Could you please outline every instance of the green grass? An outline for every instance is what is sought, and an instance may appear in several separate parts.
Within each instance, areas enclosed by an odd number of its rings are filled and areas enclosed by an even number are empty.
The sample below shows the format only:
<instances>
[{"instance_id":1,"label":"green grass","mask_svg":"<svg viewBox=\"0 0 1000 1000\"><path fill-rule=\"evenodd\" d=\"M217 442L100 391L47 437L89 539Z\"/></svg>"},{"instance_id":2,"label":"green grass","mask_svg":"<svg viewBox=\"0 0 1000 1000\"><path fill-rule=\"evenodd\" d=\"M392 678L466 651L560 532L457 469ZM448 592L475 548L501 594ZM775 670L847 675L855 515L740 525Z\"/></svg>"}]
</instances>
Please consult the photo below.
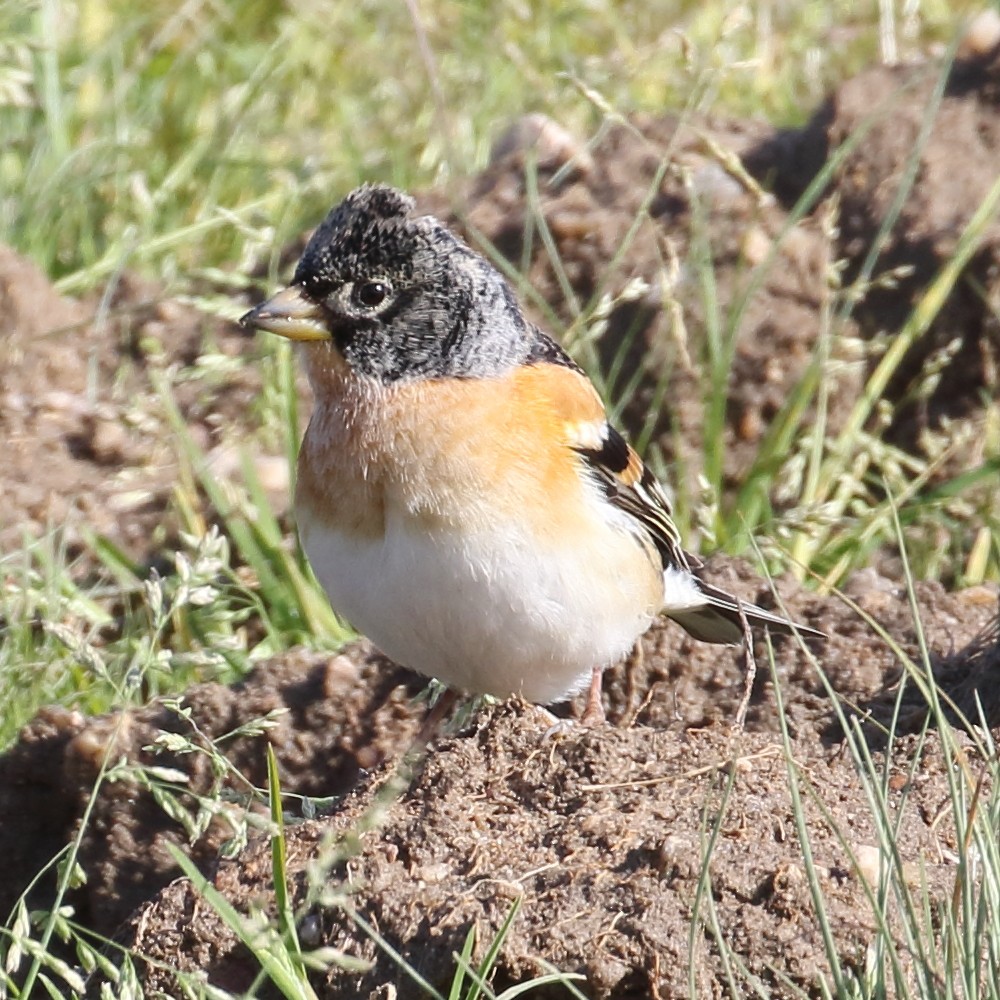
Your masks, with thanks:
<instances>
[{"instance_id":1,"label":"green grass","mask_svg":"<svg viewBox=\"0 0 1000 1000\"><path fill-rule=\"evenodd\" d=\"M575 129L592 130L601 120L601 110L580 91L585 87L614 109L680 107L696 89L700 105L796 122L811 112L829 85L878 56L876 5L840 3L729 9L730 5L656 2L549 4L428 3L419 6L419 25L431 54L425 61L407 5L387 0L355 4L312 1L288 10L262 0L177 5L158 0L139 6L119 0L72 4L50 0L6 0L0 7L0 129L0 238L28 254L71 291L92 287L124 266L146 269L182 286L201 270L234 266L277 250L323 214L336 194L369 177L417 187L463 176L484 163L492 136L519 112L540 109ZM955 5L927 2L911 22L895 24L896 47L905 55L953 33Z\"/></svg>"},{"instance_id":2,"label":"green grass","mask_svg":"<svg viewBox=\"0 0 1000 1000\"><path fill-rule=\"evenodd\" d=\"M67 293L100 295L127 269L160 281L166 295L185 296L212 318L235 318L250 273L278 281L282 248L317 222L340 195L363 179L382 179L410 188L455 186L486 162L491 140L520 113L541 110L584 137L631 110L762 115L782 124L802 123L834 83L883 55L910 57L952 42L959 13L975 5L926 2L891 16L888 3L760 4L743 7L717 2L466 3L452 2L226 2L0 0L0 239L32 259ZM107 538L89 538L82 556L71 556L57 530L0 555L0 748L45 701L97 713L177 692L199 678L239 678L261 657L300 642L333 649L346 637L269 503L250 459L256 450L293 457L299 431L291 353L286 345L264 344L258 362L266 373L240 475L218 481L174 400L181 379L208 387L245 359L221 360L208 340L197 370L155 372L147 407L174 435L179 473L170 512L181 533L162 549L159 575L137 566ZM826 395L852 304L880 274L875 256L854 287L842 288L832 261L823 333L814 362L771 427L736 499L723 496L722 428L737 325L750 294L723 309L715 287L711 247L695 241L688 262L704 300L705 330L689 331L704 409L703 490L677 495L679 520L712 544L741 552L758 532L767 566L797 565L831 588L886 547L904 554L914 575L959 585L1000 578L1000 410L988 405L983 426L951 428L923 460L904 455L881 439L880 395L905 346L924 334L995 213L998 185L886 349L838 437L825 432ZM924 920L929 904L910 893L893 852L884 781L857 740L849 742L886 839L883 893L903 902L909 949L928 965L922 997L995 996L976 977L983 946L999 954L1000 865L988 831L999 813L995 790L975 802L956 747L955 815L968 817L962 848L980 867L964 860L942 954ZM31 958L33 979L80 991L49 947L54 935L77 936L81 966L103 961L93 944L58 907L48 914L14 913L5 940ZM594 368L593 341L613 302L603 288L563 332L618 411L634 388L635 372ZM284 900L282 919L261 947L261 967L291 995L309 995ZM870 984L854 983L832 956L831 997L878 996L895 977L891 935L883 922ZM958 439L972 432L982 441L983 463L942 479L935 474ZM485 995L486 965L471 966L471 944L457 959L453 997ZM691 934L718 934L708 893ZM792 215L812 212L832 163ZM790 787L807 797L811 792L788 750ZM562 267L541 218L535 236ZM71 844L61 884L65 892L76 872ZM930 368L912 390L919 396L936 375ZM926 663L909 666L915 684L926 674Z\"/></svg>"}]
</instances>

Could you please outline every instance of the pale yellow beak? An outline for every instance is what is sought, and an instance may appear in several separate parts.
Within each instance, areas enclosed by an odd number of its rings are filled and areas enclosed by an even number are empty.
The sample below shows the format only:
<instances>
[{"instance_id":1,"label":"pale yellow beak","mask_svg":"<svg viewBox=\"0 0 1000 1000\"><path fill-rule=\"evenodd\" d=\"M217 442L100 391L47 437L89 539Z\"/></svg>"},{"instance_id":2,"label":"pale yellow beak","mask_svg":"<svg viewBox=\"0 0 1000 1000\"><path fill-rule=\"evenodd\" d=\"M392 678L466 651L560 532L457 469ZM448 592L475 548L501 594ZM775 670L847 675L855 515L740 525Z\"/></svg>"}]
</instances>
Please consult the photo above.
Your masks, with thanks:
<instances>
[{"instance_id":1,"label":"pale yellow beak","mask_svg":"<svg viewBox=\"0 0 1000 1000\"><path fill-rule=\"evenodd\" d=\"M301 288L293 285L285 288L241 317L240 322L245 327L267 331L297 341L316 341L331 339L331 334L324 321L325 317L321 306L306 297Z\"/></svg>"}]
</instances>

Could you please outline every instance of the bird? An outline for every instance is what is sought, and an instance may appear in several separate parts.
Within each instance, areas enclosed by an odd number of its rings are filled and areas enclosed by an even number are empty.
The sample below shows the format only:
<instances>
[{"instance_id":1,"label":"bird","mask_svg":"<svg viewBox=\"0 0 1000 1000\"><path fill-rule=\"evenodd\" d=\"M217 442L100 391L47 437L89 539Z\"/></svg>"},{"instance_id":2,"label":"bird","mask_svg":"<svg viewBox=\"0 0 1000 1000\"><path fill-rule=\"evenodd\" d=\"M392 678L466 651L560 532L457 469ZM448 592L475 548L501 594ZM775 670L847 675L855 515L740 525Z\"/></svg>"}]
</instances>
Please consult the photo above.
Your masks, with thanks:
<instances>
[{"instance_id":1,"label":"bird","mask_svg":"<svg viewBox=\"0 0 1000 1000\"><path fill-rule=\"evenodd\" d=\"M308 241L289 285L241 317L242 326L299 341L315 401L298 457L294 510L301 545L333 608L392 660L440 682L452 693L518 697L545 707L589 691L581 722L603 722L601 680L604 670L622 660L662 610L697 640L730 645L744 641L745 624L813 638L824 634L741 600L701 579L701 560L684 550L667 493L609 418L603 401L584 371L554 339L528 320L506 278L436 217L418 214L414 198L386 184L368 183L352 191L330 211Z\"/></svg>"}]
</instances>

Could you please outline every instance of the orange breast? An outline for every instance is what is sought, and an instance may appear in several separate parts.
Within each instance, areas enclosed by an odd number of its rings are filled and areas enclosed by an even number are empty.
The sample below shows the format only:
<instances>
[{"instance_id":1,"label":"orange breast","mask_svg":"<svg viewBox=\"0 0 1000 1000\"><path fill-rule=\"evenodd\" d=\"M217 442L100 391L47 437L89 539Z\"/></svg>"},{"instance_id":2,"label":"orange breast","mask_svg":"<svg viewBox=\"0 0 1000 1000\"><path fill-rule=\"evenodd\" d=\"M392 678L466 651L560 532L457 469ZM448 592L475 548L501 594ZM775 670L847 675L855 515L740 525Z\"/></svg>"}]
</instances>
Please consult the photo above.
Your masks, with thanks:
<instances>
[{"instance_id":1,"label":"orange breast","mask_svg":"<svg viewBox=\"0 0 1000 1000\"><path fill-rule=\"evenodd\" d=\"M344 532L371 535L381 533L387 506L400 506L409 516L426 521L427 526L475 527L510 515L530 520L540 540L581 530L581 521L591 516L579 474L579 460L569 443L574 426L603 419L604 407L589 381L570 369L553 365L530 365L502 378L422 380L385 387L363 383L343 367L328 367L319 381L313 372L318 401L304 441L299 466L298 503L308 505L312 515Z\"/></svg>"}]
</instances>

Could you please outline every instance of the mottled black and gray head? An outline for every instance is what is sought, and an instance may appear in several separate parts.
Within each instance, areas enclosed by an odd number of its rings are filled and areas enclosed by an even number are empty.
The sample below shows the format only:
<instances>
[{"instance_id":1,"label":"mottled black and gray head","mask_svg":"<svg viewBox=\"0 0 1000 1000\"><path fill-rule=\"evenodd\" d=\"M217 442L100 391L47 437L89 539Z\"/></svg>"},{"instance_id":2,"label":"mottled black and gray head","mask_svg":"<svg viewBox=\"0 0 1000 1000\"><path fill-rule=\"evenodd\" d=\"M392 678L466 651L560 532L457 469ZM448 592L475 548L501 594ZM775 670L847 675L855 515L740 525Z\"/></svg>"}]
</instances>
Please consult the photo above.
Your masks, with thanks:
<instances>
[{"instance_id":1,"label":"mottled black and gray head","mask_svg":"<svg viewBox=\"0 0 1000 1000\"><path fill-rule=\"evenodd\" d=\"M243 317L242 323L300 340L330 340L353 371L386 383L417 378L490 376L503 373L528 358L539 335L526 321L508 283L486 260L466 246L432 216L413 216L413 199L386 185L365 185L352 192L327 217L308 242L290 286Z\"/></svg>"}]
</instances>

